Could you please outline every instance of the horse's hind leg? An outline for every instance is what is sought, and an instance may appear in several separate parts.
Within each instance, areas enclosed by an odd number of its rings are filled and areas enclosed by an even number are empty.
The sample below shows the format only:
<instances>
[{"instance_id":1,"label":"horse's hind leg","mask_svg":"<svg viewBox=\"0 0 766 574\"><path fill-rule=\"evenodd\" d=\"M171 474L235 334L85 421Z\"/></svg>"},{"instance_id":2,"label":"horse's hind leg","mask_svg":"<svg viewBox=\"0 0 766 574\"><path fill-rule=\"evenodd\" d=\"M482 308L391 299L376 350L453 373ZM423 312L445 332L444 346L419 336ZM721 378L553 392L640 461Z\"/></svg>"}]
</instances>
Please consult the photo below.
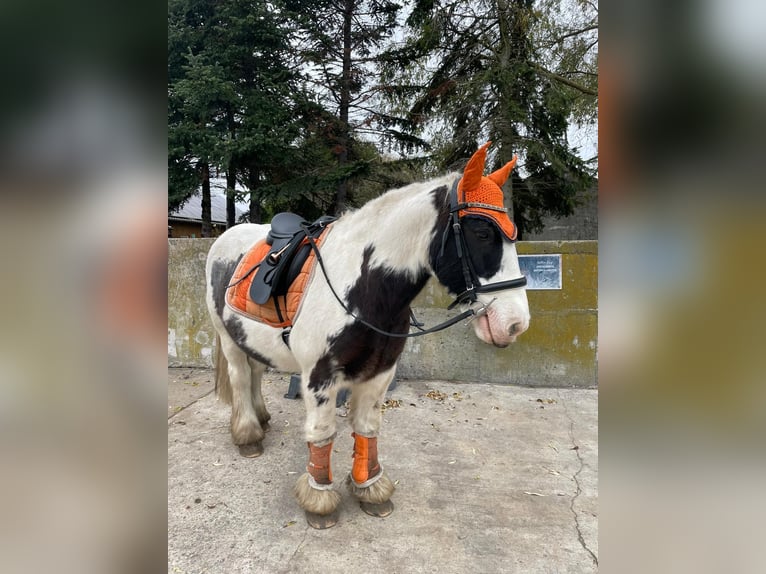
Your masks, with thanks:
<instances>
[{"instance_id":1,"label":"horse's hind leg","mask_svg":"<svg viewBox=\"0 0 766 574\"><path fill-rule=\"evenodd\" d=\"M248 358L248 360L251 376L251 395L254 409L262 430L266 433L270 428L269 422L271 417L267 410L262 392L262 376L266 369L266 365L252 358Z\"/></svg>"},{"instance_id":2,"label":"horse's hind leg","mask_svg":"<svg viewBox=\"0 0 766 574\"><path fill-rule=\"evenodd\" d=\"M262 442L264 435L257 413L252 390L255 373L251 374L251 369L248 356L234 342L230 337L222 333L220 342L222 350L228 362L228 375L231 388L231 434L234 444L238 446L241 455L249 458L260 456L263 452ZM258 374L258 387L260 391L260 374ZM264 405L263 409L264 415L268 416ZM260 402L264 402L261 395Z\"/></svg>"},{"instance_id":3,"label":"horse's hind leg","mask_svg":"<svg viewBox=\"0 0 766 574\"><path fill-rule=\"evenodd\" d=\"M392 482L385 473L378 460L377 451L377 440L382 416L381 406L384 396L395 373L395 368L380 374L368 381L357 383L352 387L351 400L351 412L354 440L354 460L351 473L347 478L347 484L351 493L359 500L363 510L372 516L385 517L393 512L393 503L389 500L395 488Z\"/></svg>"},{"instance_id":4,"label":"horse's hind leg","mask_svg":"<svg viewBox=\"0 0 766 574\"><path fill-rule=\"evenodd\" d=\"M336 509L340 501L340 495L333 487L331 464L331 453L336 432L335 427L335 407L337 391L332 373L327 372L322 375L316 366L312 371L302 373L302 393L307 413L305 434L309 450L309 460L306 473L301 476L296 484L294 492L300 506L304 509L308 523L313 527L319 529L329 528L337 523Z\"/></svg>"}]
</instances>

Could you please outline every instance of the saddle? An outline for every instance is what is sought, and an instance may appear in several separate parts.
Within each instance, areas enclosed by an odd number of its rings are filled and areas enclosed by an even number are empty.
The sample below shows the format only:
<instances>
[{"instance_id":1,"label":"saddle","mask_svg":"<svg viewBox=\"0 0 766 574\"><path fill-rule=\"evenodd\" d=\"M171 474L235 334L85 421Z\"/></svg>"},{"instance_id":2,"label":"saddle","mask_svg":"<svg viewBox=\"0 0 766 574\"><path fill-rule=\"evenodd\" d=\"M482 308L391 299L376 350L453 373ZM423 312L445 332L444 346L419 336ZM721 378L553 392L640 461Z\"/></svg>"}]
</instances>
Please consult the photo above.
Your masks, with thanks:
<instances>
[{"instance_id":1,"label":"saddle","mask_svg":"<svg viewBox=\"0 0 766 574\"><path fill-rule=\"evenodd\" d=\"M265 239L255 244L247 253L237 267L230 283L227 298L229 305L239 312L275 327L286 327L291 325L301 299L303 288L313 267L314 260L311 246L307 239L308 235L319 245L323 233L336 218L331 216L323 216L310 224L298 215L286 212L275 215L271 223L271 229Z\"/></svg>"}]
</instances>

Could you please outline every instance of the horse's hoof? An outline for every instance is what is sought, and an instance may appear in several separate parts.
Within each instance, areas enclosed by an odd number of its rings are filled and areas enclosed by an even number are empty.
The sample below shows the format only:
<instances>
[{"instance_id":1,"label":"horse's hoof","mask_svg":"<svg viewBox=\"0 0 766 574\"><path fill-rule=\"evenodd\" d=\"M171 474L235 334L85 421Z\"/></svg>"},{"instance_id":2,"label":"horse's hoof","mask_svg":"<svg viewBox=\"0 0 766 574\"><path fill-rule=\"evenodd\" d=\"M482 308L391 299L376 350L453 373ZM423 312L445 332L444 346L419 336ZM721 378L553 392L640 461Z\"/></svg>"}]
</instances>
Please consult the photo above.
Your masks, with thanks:
<instances>
[{"instance_id":1,"label":"horse's hoof","mask_svg":"<svg viewBox=\"0 0 766 574\"><path fill-rule=\"evenodd\" d=\"M269 432L271 429L269 422L264 422L266 423L261 423L261 427L263 432Z\"/></svg>"},{"instance_id":2,"label":"horse's hoof","mask_svg":"<svg viewBox=\"0 0 766 574\"><path fill-rule=\"evenodd\" d=\"M382 503L376 504L360 501L360 506L364 512L369 515L382 518L391 515L394 509L394 506L391 500L389 500Z\"/></svg>"},{"instance_id":3,"label":"horse's hoof","mask_svg":"<svg viewBox=\"0 0 766 574\"><path fill-rule=\"evenodd\" d=\"M306 520L310 526L316 529L321 530L330 528L336 525L338 521L338 512L334 510L331 514L325 515L321 515L307 511L305 511Z\"/></svg>"},{"instance_id":4,"label":"horse's hoof","mask_svg":"<svg viewBox=\"0 0 766 574\"><path fill-rule=\"evenodd\" d=\"M259 443L253 443L241 445L238 445L239 452L241 456L249 458L254 458L262 455L264 451L262 443L258 442Z\"/></svg>"}]
</instances>

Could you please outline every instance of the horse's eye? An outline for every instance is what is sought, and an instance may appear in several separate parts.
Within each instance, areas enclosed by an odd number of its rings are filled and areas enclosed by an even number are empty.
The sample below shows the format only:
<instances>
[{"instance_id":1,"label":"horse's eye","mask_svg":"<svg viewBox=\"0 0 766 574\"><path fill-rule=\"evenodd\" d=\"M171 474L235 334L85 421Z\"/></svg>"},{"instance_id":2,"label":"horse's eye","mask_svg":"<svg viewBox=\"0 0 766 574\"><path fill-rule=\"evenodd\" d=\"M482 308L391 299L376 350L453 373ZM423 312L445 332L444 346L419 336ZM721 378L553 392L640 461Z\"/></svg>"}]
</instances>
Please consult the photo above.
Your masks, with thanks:
<instances>
[{"instance_id":1,"label":"horse's eye","mask_svg":"<svg viewBox=\"0 0 766 574\"><path fill-rule=\"evenodd\" d=\"M491 237L490 231L485 229L481 229L476 231L476 237L481 241L489 241Z\"/></svg>"}]
</instances>

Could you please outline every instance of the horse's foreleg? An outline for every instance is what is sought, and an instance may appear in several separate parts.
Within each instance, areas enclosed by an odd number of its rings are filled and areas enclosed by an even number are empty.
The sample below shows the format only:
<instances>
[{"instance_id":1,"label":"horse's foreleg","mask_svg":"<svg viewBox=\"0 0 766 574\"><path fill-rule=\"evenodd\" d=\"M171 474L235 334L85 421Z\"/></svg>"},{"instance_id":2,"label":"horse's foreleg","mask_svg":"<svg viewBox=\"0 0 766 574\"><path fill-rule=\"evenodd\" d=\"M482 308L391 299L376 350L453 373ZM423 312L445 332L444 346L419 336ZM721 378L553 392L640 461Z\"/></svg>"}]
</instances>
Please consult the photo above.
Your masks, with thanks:
<instances>
[{"instance_id":1,"label":"horse's foreleg","mask_svg":"<svg viewBox=\"0 0 766 574\"><path fill-rule=\"evenodd\" d=\"M262 441L264 434L254 405L250 364L247 356L229 337L221 336L221 342L222 348L228 361L228 373L230 381L232 397L231 404L231 434L234 444L238 446L241 455L247 457L257 457L263 453Z\"/></svg>"},{"instance_id":2,"label":"horse's foreleg","mask_svg":"<svg viewBox=\"0 0 766 574\"><path fill-rule=\"evenodd\" d=\"M251 376L251 395L254 409L262 430L266 433L270 428L269 421L271 417L267 410L263 396L261 387L262 383L262 376L266 369L266 365L254 359L250 358L248 360Z\"/></svg>"},{"instance_id":3,"label":"horse's foreleg","mask_svg":"<svg viewBox=\"0 0 766 574\"><path fill-rule=\"evenodd\" d=\"M332 447L336 432L335 417L335 407L337 391L330 374L328 379L310 388L311 374L304 372L302 376L302 393L307 413L305 434L309 450L309 460L306 473L299 478L294 491L300 505L305 511L307 520L312 527L320 529L329 528L337 523L336 509L340 501L340 495L333 487L331 464Z\"/></svg>"},{"instance_id":4,"label":"horse's foreleg","mask_svg":"<svg viewBox=\"0 0 766 574\"><path fill-rule=\"evenodd\" d=\"M389 500L395 488L392 482L385 473L378 460L377 443L382 415L381 404L387 389L395 373L394 368L367 381L355 384L351 396L351 414L354 433L354 459L352 471L347 480L347 484L352 494L359 500L364 511L375 516L387 516L393 512L393 503Z\"/></svg>"}]
</instances>

